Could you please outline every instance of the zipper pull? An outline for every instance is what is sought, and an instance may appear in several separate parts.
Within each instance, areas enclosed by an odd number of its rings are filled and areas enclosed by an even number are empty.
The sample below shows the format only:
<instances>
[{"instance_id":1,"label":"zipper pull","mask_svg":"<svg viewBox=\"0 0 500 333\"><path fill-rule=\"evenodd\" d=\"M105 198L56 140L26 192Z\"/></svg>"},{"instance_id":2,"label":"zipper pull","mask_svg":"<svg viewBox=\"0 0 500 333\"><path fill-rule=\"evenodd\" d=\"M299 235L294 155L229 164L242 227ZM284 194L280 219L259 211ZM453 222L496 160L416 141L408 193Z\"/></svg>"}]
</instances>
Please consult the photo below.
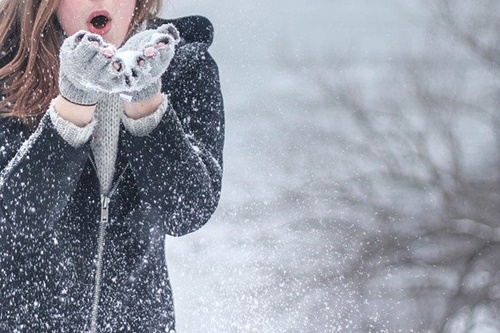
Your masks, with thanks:
<instances>
[{"instance_id":1,"label":"zipper pull","mask_svg":"<svg viewBox=\"0 0 500 333\"><path fill-rule=\"evenodd\" d=\"M103 223L108 223L109 221L109 206L110 198L104 195L101 195L101 218L100 222Z\"/></svg>"}]
</instances>

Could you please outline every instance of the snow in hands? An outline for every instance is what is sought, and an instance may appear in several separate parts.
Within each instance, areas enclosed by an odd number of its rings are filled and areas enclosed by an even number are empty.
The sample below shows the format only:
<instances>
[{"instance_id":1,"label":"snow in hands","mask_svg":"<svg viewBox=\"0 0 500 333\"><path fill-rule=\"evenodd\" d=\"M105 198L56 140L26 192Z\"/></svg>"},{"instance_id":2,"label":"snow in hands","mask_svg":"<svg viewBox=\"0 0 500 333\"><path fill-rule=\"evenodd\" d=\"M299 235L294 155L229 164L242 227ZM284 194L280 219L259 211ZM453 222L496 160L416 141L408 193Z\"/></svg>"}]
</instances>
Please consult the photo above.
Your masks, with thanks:
<instances>
[{"instance_id":1,"label":"snow in hands","mask_svg":"<svg viewBox=\"0 0 500 333\"><path fill-rule=\"evenodd\" d=\"M124 67L124 71L127 73L126 77L130 79L130 85L128 89L130 100L137 101L146 99L160 90L161 80L161 76L167 69L174 55L176 46L180 40L180 36L178 31L173 24L165 24L153 30L146 30L133 36L117 51L116 56Z\"/></svg>"},{"instance_id":2,"label":"snow in hands","mask_svg":"<svg viewBox=\"0 0 500 333\"><path fill-rule=\"evenodd\" d=\"M171 24L166 24L156 29L146 30L130 38L122 48L118 49L113 45L105 42L100 35L82 30L67 38L62 45L60 54L61 66L61 91L66 98L80 104L91 104L96 101L89 101L85 93L92 93L99 99L103 93L130 93L140 91L156 82L167 68L174 55L176 46L180 39L177 29Z\"/></svg>"}]
</instances>

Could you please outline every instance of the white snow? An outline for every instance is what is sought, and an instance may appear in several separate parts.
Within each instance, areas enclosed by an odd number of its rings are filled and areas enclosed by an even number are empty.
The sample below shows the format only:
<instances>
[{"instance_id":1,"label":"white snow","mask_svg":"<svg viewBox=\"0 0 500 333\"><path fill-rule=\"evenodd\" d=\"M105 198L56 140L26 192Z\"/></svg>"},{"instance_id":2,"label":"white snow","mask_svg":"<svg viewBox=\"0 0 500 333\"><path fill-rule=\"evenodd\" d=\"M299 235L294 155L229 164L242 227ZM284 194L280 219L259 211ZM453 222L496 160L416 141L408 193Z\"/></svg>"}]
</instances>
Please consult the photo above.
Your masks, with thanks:
<instances>
[{"instance_id":1,"label":"white snow","mask_svg":"<svg viewBox=\"0 0 500 333\"><path fill-rule=\"evenodd\" d=\"M350 236L355 229L338 221L328 220L329 212L340 209L331 199L332 193L328 190L316 197L300 194L319 180L318 174L335 172L335 161L330 160L333 148L318 142L314 135L314 126L341 126L329 110L316 113L300 105L301 99L310 97L310 89L287 69L280 57L286 55L293 59L311 58L311 62L324 60L323 55L336 52L358 65L360 77L377 78L379 65L370 59L391 59L387 54L405 49L417 49L422 38L422 32L416 28L421 15L414 1L323 0L299 1L188 0L166 3L164 11L168 18L196 14L206 15L215 26L215 39L210 51L219 64L226 108L226 133L223 192L219 209L208 225L193 234L176 239L166 238L169 272L173 286L179 332L205 332L209 333L354 332L360 304L368 300L359 298L352 281L337 282L333 276L355 244L350 244ZM374 319L382 328L385 324L375 310Z\"/></svg>"}]
</instances>

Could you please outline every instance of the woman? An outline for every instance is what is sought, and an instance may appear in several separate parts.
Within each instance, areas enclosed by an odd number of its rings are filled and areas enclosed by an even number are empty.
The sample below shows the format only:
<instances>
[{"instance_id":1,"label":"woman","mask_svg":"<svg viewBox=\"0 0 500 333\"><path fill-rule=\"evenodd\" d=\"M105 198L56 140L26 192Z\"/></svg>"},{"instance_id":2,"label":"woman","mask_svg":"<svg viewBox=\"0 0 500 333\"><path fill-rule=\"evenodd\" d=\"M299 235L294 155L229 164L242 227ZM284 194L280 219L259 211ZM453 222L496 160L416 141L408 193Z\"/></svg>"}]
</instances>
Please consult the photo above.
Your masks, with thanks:
<instances>
[{"instance_id":1,"label":"woman","mask_svg":"<svg viewBox=\"0 0 500 333\"><path fill-rule=\"evenodd\" d=\"M172 296L164 255L164 235L181 236L194 231L204 225L216 209L221 188L224 129L223 105L217 66L207 50L212 41L213 30L209 21L201 17L191 17L169 20L154 18L160 7L160 0L2 0L0 4L0 89L2 96L0 106L0 332L173 332L175 328Z\"/></svg>"}]
</instances>

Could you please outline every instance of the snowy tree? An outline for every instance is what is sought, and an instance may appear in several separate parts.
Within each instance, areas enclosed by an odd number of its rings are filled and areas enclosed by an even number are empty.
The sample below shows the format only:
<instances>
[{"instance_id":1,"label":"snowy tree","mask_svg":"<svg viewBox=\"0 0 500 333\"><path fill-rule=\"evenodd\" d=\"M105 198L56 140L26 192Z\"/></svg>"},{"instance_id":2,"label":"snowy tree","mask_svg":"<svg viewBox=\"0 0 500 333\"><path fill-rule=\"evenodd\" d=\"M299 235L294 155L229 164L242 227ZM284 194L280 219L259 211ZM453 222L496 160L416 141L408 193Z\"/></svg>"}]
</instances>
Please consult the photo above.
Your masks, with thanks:
<instances>
[{"instance_id":1,"label":"snowy tree","mask_svg":"<svg viewBox=\"0 0 500 333\"><path fill-rule=\"evenodd\" d=\"M315 110L329 109L329 120L318 121L313 132L331 149L318 148L331 159L335 172L324 172L308 184L308 188L332 208L325 230L344 228L348 236L345 242L337 242L330 250L343 255L340 263L316 275L335 286L347 281L360 302L347 315L358 321L357 330L365 332L405 331L450 333L471 332L500 332L500 184L500 4L498 0L486 0L479 3L462 0L441 0L428 3L432 17L425 47L422 52L401 54L382 64L387 70L383 79L368 83L357 75L358 69L334 56L322 64L301 64L312 86L311 93L315 98L307 103L312 117ZM293 68L302 68L294 62Z\"/></svg>"}]
</instances>

